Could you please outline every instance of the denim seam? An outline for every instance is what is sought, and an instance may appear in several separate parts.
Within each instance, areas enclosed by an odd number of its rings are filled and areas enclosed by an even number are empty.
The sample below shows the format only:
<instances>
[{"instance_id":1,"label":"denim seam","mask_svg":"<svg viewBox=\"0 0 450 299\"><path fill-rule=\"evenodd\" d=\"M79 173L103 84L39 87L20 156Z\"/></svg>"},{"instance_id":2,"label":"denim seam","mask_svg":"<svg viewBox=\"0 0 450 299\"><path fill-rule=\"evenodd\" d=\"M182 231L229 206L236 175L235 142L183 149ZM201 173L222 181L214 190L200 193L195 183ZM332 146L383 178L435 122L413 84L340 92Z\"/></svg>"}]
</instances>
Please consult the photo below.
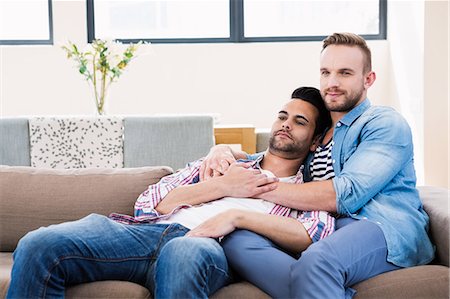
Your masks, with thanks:
<instances>
[{"instance_id":1,"label":"denim seam","mask_svg":"<svg viewBox=\"0 0 450 299\"><path fill-rule=\"evenodd\" d=\"M52 271L62 262L67 260L76 259L91 261L106 262L121 262L135 260L146 260L154 258L152 257L134 257L115 259L106 259L94 258L78 256L64 256L62 257L58 257L57 259L49 269L48 274L45 280L44 287L42 294L42 298L45 298L46 293L49 280L50 280Z\"/></svg>"},{"instance_id":2,"label":"denim seam","mask_svg":"<svg viewBox=\"0 0 450 299\"><path fill-rule=\"evenodd\" d=\"M212 268L222 273L226 278L228 281L230 278L230 277L227 271L225 271L222 269L218 267L214 264L210 264L209 263L207 272L210 272L211 274L211 270L210 269ZM208 288L208 294L211 291L209 285L209 279L208 281L204 287L204 289ZM206 276L209 277L210 277L210 275Z\"/></svg>"}]
</instances>

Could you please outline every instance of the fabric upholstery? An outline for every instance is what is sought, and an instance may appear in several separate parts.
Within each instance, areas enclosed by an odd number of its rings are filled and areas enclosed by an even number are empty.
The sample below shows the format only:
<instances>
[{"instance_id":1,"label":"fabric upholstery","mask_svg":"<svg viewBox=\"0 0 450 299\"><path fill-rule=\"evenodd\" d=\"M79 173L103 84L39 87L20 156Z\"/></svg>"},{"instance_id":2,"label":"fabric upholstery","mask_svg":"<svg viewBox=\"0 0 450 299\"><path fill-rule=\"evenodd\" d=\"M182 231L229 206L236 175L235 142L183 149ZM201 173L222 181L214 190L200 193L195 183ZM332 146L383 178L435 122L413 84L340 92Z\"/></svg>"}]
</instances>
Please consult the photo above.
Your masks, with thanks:
<instances>
[{"instance_id":1,"label":"fabric upholstery","mask_svg":"<svg viewBox=\"0 0 450 299\"><path fill-rule=\"evenodd\" d=\"M357 292L355 298L374 299L385 298L396 299L413 298L420 299L443 298L448 298L449 294L449 268L444 266L432 265L419 266L397 270L379 275L358 284L353 287Z\"/></svg>"},{"instance_id":2,"label":"fabric upholstery","mask_svg":"<svg viewBox=\"0 0 450 299\"><path fill-rule=\"evenodd\" d=\"M152 298L150 292L144 287L140 285L130 282L122 281L100 281L69 287L66 291L66 297L73 299L86 299L90 298L94 299L127 298Z\"/></svg>"},{"instance_id":3,"label":"fabric upholstery","mask_svg":"<svg viewBox=\"0 0 450 299\"><path fill-rule=\"evenodd\" d=\"M183 167L188 163L206 155L209 151L210 147L214 145L213 128L213 118L209 116L170 116L162 117L124 117L124 167L134 167L158 165L167 165L171 167L175 170Z\"/></svg>"},{"instance_id":4,"label":"fabric upholstery","mask_svg":"<svg viewBox=\"0 0 450 299\"><path fill-rule=\"evenodd\" d=\"M257 137L256 145L257 145L256 150L257 154L259 152L265 151L268 147L269 145L270 133L270 129L256 129L256 139Z\"/></svg>"},{"instance_id":5,"label":"fabric upholstery","mask_svg":"<svg viewBox=\"0 0 450 299\"><path fill-rule=\"evenodd\" d=\"M113 212L132 214L135 200L149 185L157 182L162 177L171 173L171 169L167 167L149 167L122 169L99 169L95 168L63 170L51 169L39 169L31 167L18 167L0 166L0 251L12 251L21 237L27 232L43 226L79 219L91 213L107 215Z\"/></svg>"},{"instance_id":6,"label":"fabric upholstery","mask_svg":"<svg viewBox=\"0 0 450 299\"><path fill-rule=\"evenodd\" d=\"M222 288L212 295L210 299L243 299L241 298L250 299L268 299L271 297L250 283L245 281L240 282L234 283Z\"/></svg>"},{"instance_id":7,"label":"fabric upholstery","mask_svg":"<svg viewBox=\"0 0 450 299\"><path fill-rule=\"evenodd\" d=\"M5 298L7 290L9 285L11 269L12 265L12 253L2 252L0 252L0 298Z\"/></svg>"},{"instance_id":8,"label":"fabric upholstery","mask_svg":"<svg viewBox=\"0 0 450 299\"><path fill-rule=\"evenodd\" d=\"M436 256L436 262L444 265L449 266L449 238L450 234L449 229L449 208L450 190L442 188L427 186L422 186L418 188L419 190L421 199L424 205L424 207L430 218L430 234L433 244L437 245Z\"/></svg>"},{"instance_id":9,"label":"fabric upholstery","mask_svg":"<svg viewBox=\"0 0 450 299\"><path fill-rule=\"evenodd\" d=\"M0 122L0 165L5 165L30 166L30 151L29 134L28 119L24 118L3 118Z\"/></svg>"},{"instance_id":10,"label":"fabric upholstery","mask_svg":"<svg viewBox=\"0 0 450 299\"><path fill-rule=\"evenodd\" d=\"M93 167L112 168L123 167L123 132L122 119L117 117L35 117L29 119L31 166L35 167L64 169L71 168L86 168Z\"/></svg>"}]
</instances>

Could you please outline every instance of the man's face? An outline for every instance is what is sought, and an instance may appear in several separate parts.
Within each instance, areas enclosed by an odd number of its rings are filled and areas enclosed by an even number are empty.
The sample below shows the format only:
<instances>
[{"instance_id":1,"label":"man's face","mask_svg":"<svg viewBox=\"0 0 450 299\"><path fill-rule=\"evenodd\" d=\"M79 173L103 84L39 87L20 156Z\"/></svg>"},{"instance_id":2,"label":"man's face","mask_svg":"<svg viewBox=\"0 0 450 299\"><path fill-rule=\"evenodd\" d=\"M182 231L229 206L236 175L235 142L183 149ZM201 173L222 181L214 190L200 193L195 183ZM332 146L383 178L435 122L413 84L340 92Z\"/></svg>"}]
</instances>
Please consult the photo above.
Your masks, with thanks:
<instances>
[{"instance_id":1,"label":"man's face","mask_svg":"<svg viewBox=\"0 0 450 299\"><path fill-rule=\"evenodd\" d=\"M373 82L370 77L373 72L364 73L364 54L357 46L335 45L330 45L323 50L320 61L320 90L326 106L330 112L347 112L363 101L366 97L368 88Z\"/></svg>"},{"instance_id":2,"label":"man's face","mask_svg":"<svg viewBox=\"0 0 450 299\"><path fill-rule=\"evenodd\" d=\"M284 157L293 159L305 156L309 151L312 145L318 112L316 108L311 104L305 101L298 99L294 99L287 103L278 113L276 121L272 124L271 135L269 142L269 149L272 153L280 155Z\"/></svg>"}]
</instances>

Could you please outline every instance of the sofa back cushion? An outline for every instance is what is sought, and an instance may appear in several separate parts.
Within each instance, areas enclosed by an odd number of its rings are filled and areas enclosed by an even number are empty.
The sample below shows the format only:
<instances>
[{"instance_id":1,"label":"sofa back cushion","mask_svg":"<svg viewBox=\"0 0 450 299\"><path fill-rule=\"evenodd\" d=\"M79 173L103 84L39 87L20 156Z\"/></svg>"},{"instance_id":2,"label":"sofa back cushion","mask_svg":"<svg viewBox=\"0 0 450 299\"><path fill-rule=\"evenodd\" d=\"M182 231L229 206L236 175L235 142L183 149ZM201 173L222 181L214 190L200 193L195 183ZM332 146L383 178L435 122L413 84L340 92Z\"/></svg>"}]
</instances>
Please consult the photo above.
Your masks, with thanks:
<instances>
[{"instance_id":1,"label":"sofa back cushion","mask_svg":"<svg viewBox=\"0 0 450 299\"><path fill-rule=\"evenodd\" d=\"M108 215L113 212L128 214L133 214L133 208L136 198L151 184L158 182L160 178L171 173L172 169L168 167L151 167L107 169L98 168L78 169L41 169L23 166L0 166L0 251L13 251L19 239L29 231L52 224L79 219L89 214L94 213Z\"/></svg>"},{"instance_id":2,"label":"sofa back cushion","mask_svg":"<svg viewBox=\"0 0 450 299\"><path fill-rule=\"evenodd\" d=\"M131 117L124 117L124 167L136 167L156 165L167 165L171 167L175 170L186 166L187 163L206 155L214 144L213 123L213 118L210 116L185 116L181 115L179 116Z\"/></svg>"},{"instance_id":3,"label":"sofa back cushion","mask_svg":"<svg viewBox=\"0 0 450 299\"><path fill-rule=\"evenodd\" d=\"M0 118L0 165L30 166L30 152L29 131L28 118Z\"/></svg>"}]
</instances>

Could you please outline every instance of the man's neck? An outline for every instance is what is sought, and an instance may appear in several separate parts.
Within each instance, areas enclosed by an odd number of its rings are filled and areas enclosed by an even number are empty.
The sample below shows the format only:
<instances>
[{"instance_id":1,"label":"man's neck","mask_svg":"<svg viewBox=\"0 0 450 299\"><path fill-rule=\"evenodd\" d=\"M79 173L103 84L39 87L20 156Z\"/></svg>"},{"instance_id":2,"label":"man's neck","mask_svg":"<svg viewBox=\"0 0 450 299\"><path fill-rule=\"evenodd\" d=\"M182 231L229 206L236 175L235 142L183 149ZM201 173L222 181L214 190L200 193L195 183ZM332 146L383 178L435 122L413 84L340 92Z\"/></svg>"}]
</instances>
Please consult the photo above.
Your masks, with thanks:
<instances>
[{"instance_id":1,"label":"man's neck","mask_svg":"<svg viewBox=\"0 0 450 299\"><path fill-rule=\"evenodd\" d=\"M261 168L269 171L273 173L277 177L287 177L291 176L296 175L305 157L294 158L292 159L282 157L278 155L272 153L268 150L265 151L264 157L261 163Z\"/></svg>"}]
</instances>

